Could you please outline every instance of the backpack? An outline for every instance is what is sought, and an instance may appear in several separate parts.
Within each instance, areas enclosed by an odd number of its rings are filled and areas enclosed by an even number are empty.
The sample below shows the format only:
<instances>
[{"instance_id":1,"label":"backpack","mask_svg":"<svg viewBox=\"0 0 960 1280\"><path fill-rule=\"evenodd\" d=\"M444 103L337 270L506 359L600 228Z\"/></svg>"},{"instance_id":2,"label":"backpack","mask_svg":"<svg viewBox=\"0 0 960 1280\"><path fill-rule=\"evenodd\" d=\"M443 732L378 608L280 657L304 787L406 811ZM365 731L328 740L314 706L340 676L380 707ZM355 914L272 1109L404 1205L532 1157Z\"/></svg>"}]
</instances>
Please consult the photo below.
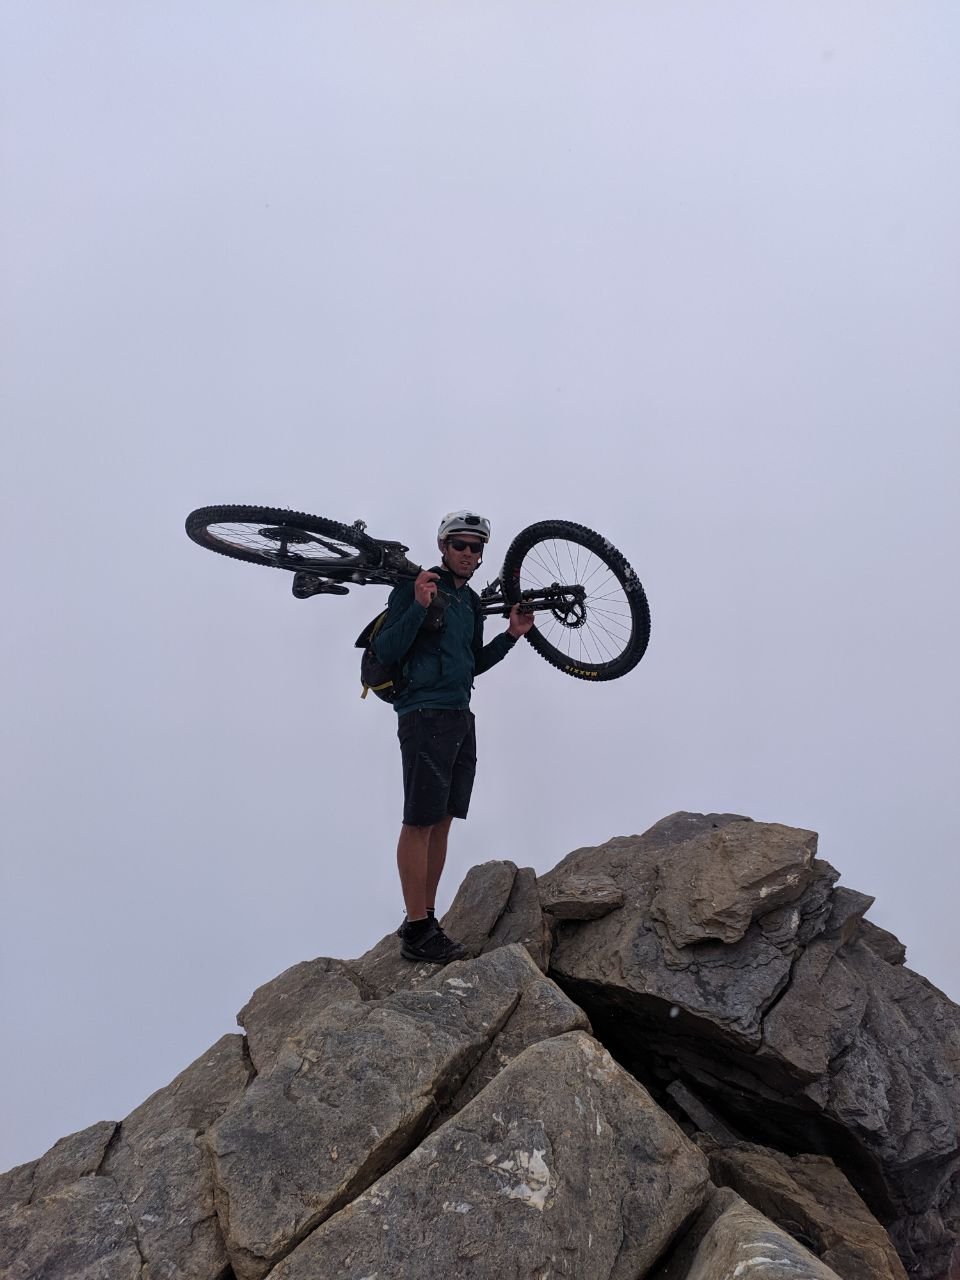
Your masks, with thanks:
<instances>
[{"instance_id":1,"label":"backpack","mask_svg":"<svg viewBox=\"0 0 960 1280\"><path fill-rule=\"evenodd\" d=\"M354 646L363 650L360 665L360 676L363 689L360 698L365 698L368 692L374 692L379 699L392 704L405 686L403 668L414 647L421 643L422 638L435 635L439 641L439 633L444 624L444 614L448 599L439 591L429 608L413 645L400 661L393 663L384 663L374 654L373 643L386 618L388 610L384 609L364 627Z\"/></svg>"}]
</instances>

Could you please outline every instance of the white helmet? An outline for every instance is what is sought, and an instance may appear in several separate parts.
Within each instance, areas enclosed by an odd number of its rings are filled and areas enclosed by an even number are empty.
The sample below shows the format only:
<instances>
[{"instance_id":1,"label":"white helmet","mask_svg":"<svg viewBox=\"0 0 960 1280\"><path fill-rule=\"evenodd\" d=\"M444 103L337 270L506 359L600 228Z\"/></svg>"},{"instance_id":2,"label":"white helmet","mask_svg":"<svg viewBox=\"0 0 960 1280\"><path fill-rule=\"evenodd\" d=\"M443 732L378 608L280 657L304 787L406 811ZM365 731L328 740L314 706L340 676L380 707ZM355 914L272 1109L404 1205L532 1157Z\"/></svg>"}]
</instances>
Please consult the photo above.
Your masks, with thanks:
<instances>
[{"instance_id":1,"label":"white helmet","mask_svg":"<svg viewBox=\"0 0 960 1280\"><path fill-rule=\"evenodd\" d=\"M462 510L446 514L441 521L438 531L438 541L442 542L448 537L456 533L470 533L480 538L485 542L489 542L491 531L489 519L468 510Z\"/></svg>"}]
</instances>

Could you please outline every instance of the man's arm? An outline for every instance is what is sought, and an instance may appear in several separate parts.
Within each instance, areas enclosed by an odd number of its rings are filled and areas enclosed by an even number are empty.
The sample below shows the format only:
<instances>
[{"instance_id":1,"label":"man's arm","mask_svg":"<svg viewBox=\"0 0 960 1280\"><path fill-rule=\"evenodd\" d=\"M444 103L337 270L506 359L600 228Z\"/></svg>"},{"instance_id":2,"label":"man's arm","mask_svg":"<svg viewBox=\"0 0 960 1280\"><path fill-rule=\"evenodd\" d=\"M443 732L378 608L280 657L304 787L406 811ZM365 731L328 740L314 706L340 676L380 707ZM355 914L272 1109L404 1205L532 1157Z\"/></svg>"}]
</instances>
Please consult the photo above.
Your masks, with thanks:
<instances>
[{"instance_id":1,"label":"man's arm","mask_svg":"<svg viewBox=\"0 0 960 1280\"><path fill-rule=\"evenodd\" d=\"M412 584L404 583L393 589L388 601L387 616L373 642L373 650L379 660L386 664L402 661L415 641L427 612L426 608L415 600Z\"/></svg>"},{"instance_id":2,"label":"man's arm","mask_svg":"<svg viewBox=\"0 0 960 1280\"><path fill-rule=\"evenodd\" d=\"M486 645L482 643L484 616L478 609L476 614L474 640L475 670L476 675L482 674L504 658L514 646L518 638L528 632L533 625L532 613L523 612L519 605L514 605L511 611L508 629L497 636Z\"/></svg>"},{"instance_id":3,"label":"man's arm","mask_svg":"<svg viewBox=\"0 0 960 1280\"><path fill-rule=\"evenodd\" d=\"M402 661L412 647L436 592L437 573L424 569L413 583L403 583L394 588L388 600L387 616L373 643L374 652L381 662L388 664Z\"/></svg>"}]
</instances>

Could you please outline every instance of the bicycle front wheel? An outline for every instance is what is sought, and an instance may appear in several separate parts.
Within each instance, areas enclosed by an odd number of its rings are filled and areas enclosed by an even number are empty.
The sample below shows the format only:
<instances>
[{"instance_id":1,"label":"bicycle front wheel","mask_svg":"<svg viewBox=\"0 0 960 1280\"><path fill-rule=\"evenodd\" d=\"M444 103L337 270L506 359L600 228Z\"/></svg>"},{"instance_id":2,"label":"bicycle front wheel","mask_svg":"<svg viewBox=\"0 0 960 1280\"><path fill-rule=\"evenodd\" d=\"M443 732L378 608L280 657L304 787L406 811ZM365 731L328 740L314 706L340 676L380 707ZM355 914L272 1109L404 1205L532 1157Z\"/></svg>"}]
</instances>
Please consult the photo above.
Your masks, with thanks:
<instances>
[{"instance_id":1,"label":"bicycle front wheel","mask_svg":"<svg viewBox=\"0 0 960 1280\"><path fill-rule=\"evenodd\" d=\"M509 604L519 601L524 590L543 590L555 585L582 588L582 604L573 608L566 606L538 613L536 625L526 635L531 646L547 661L571 677L594 681L615 679L632 670L644 655L651 631L648 601L637 575L619 551L604 537L581 525L561 520L546 520L530 526L518 534L507 550L501 576L504 595Z\"/></svg>"},{"instance_id":2,"label":"bicycle front wheel","mask_svg":"<svg viewBox=\"0 0 960 1280\"><path fill-rule=\"evenodd\" d=\"M215 552L249 562L288 570L312 572L321 576L333 569L346 569L362 566L377 549L377 543L357 527L300 512L247 505L224 505L200 508L190 513L186 520L186 532L194 542Z\"/></svg>"}]
</instances>

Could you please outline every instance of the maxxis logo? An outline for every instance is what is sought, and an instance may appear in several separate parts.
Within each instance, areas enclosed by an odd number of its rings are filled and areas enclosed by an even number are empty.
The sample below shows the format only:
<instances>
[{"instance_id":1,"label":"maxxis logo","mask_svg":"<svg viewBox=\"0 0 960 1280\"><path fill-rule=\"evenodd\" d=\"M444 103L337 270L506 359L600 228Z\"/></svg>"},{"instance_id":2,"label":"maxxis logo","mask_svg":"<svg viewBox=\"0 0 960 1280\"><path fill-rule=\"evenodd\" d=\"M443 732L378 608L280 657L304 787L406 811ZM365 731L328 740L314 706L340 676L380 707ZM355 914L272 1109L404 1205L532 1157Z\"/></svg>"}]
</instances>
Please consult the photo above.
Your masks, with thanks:
<instances>
[{"instance_id":1,"label":"maxxis logo","mask_svg":"<svg viewBox=\"0 0 960 1280\"><path fill-rule=\"evenodd\" d=\"M564 672L572 674L579 677L590 678L596 678L598 674L597 670L581 668L571 665L567 665L563 668Z\"/></svg>"}]
</instances>

